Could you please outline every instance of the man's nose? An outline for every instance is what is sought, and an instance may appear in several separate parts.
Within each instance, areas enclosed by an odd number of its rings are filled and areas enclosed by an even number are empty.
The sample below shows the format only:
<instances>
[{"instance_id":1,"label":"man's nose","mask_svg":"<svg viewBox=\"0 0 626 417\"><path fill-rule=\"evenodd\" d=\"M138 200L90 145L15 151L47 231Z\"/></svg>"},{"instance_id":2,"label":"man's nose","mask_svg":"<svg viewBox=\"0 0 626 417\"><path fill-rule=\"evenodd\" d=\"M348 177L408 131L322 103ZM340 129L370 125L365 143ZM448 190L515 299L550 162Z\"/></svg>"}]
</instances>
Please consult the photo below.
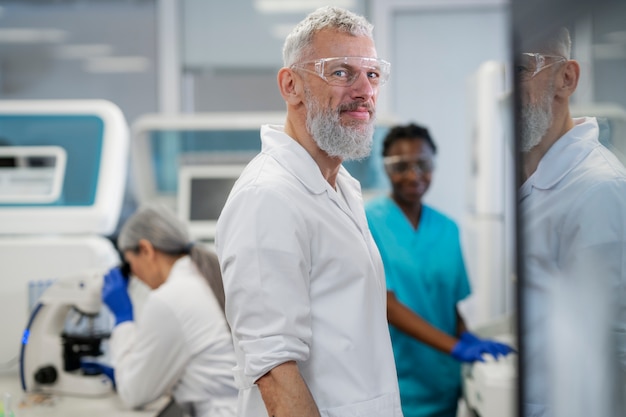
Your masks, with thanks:
<instances>
[{"instance_id":1,"label":"man's nose","mask_svg":"<svg viewBox=\"0 0 626 417\"><path fill-rule=\"evenodd\" d=\"M367 71L360 71L357 77L352 86L354 92L353 97L359 97L363 98L368 99L375 95L377 87L373 86L370 81Z\"/></svg>"}]
</instances>

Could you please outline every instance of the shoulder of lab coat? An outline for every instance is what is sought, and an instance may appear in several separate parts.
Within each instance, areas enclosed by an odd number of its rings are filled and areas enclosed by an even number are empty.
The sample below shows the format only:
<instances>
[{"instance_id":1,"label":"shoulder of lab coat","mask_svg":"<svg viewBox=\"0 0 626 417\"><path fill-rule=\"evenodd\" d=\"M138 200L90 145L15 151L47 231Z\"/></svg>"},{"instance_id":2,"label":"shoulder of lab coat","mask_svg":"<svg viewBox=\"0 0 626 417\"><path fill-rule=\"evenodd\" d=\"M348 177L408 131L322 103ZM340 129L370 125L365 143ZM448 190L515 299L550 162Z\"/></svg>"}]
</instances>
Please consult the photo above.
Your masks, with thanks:
<instances>
[{"instance_id":1,"label":"shoulder of lab coat","mask_svg":"<svg viewBox=\"0 0 626 417\"><path fill-rule=\"evenodd\" d=\"M112 333L110 345L115 373L117 392L124 403L131 407L137 407L149 403L165 393L174 385L184 366L189 355L186 348L181 330L177 320L165 303L152 295L147 298L139 323L125 322L115 327Z\"/></svg>"}]
</instances>

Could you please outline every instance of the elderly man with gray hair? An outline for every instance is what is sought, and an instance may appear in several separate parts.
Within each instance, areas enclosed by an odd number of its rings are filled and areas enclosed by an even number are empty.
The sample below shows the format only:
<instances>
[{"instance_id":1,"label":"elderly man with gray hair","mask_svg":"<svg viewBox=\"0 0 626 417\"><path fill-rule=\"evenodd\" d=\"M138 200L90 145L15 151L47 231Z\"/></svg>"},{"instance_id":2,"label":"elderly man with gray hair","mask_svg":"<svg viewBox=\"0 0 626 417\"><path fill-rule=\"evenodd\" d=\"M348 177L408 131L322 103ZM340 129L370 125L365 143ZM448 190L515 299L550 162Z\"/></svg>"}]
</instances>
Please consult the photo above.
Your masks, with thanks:
<instances>
[{"instance_id":1,"label":"elderly man with gray hair","mask_svg":"<svg viewBox=\"0 0 626 417\"><path fill-rule=\"evenodd\" d=\"M389 75L389 63L377 57L372 36L372 26L362 17L334 6L316 10L296 26L286 40L283 51L284 65L278 72L278 87L288 109L284 126L263 126L261 130L262 151L246 168L233 189L218 221L216 246L222 270L226 297L226 315L232 331L237 359L235 377L239 390L239 415L247 417L286 417L327 416L402 417L395 367L386 316L386 295L383 265L367 224L359 184L342 165L342 161L366 157L371 150L377 94Z\"/></svg>"}]
</instances>

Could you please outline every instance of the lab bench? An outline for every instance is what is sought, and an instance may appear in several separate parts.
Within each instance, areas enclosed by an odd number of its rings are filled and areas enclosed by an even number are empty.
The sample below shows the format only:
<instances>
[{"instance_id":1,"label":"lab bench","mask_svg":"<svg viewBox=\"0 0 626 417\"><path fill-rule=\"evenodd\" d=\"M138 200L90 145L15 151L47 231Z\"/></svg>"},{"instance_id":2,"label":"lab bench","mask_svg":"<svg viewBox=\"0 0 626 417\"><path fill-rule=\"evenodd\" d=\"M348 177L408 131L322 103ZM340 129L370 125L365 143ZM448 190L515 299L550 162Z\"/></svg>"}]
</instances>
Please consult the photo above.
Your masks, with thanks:
<instances>
[{"instance_id":1,"label":"lab bench","mask_svg":"<svg viewBox=\"0 0 626 417\"><path fill-rule=\"evenodd\" d=\"M18 375L11 374L5 375L0 375L0 400L4 399L5 393L10 394L12 409L15 417L114 417L159 417L161 410L168 404L169 399L165 397L159 399L138 410L128 409L114 392L106 396L97 398L90 398L70 396L33 394L23 392Z\"/></svg>"}]
</instances>

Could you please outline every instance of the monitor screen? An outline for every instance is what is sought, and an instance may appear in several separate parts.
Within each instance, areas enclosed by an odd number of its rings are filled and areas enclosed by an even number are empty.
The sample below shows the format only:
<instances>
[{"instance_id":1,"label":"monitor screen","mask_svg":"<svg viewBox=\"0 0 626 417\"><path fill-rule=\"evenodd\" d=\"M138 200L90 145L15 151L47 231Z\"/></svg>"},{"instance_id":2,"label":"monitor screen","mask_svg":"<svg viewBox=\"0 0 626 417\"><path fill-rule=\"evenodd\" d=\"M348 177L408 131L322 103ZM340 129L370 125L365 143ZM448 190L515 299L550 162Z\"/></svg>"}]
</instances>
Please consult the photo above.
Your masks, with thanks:
<instances>
[{"instance_id":1,"label":"monitor screen","mask_svg":"<svg viewBox=\"0 0 626 417\"><path fill-rule=\"evenodd\" d=\"M184 166L180 168L179 175L178 198L178 209L179 215L187 224L192 238L200 240L213 240L217 220L232 188L245 166L236 164L228 165L214 164L216 165L190 166Z\"/></svg>"},{"instance_id":2,"label":"monitor screen","mask_svg":"<svg viewBox=\"0 0 626 417\"><path fill-rule=\"evenodd\" d=\"M200 221L217 219L229 193L237 178L213 178L209 177L199 178L191 178L190 185L191 189L189 215L189 221Z\"/></svg>"}]
</instances>

